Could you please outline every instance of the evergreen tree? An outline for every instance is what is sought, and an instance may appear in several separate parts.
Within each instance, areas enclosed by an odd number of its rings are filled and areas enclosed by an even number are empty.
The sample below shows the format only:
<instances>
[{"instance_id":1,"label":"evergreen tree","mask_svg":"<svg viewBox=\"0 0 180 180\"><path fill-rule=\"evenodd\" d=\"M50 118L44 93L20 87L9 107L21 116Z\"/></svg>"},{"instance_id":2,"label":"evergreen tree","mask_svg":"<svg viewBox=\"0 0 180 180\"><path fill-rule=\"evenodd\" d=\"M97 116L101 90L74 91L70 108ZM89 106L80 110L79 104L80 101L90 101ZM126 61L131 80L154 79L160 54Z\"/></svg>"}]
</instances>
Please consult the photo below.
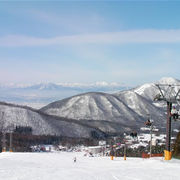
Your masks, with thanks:
<instances>
[{"instance_id":1,"label":"evergreen tree","mask_svg":"<svg viewBox=\"0 0 180 180\"><path fill-rule=\"evenodd\" d=\"M175 157L179 157L180 159L180 131L177 135L177 137L174 145L173 152L173 156Z\"/></svg>"}]
</instances>

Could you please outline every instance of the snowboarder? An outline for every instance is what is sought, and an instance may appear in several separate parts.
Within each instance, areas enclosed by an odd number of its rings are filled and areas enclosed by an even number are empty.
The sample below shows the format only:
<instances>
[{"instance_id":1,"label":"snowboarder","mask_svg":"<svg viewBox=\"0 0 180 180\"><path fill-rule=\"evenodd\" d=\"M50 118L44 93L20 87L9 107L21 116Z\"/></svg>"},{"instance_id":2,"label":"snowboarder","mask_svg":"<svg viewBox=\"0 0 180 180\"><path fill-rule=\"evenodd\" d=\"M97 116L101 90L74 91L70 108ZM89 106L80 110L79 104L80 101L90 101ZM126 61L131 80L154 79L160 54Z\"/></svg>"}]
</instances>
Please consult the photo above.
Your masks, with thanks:
<instances>
[{"instance_id":1,"label":"snowboarder","mask_svg":"<svg viewBox=\"0 0 180 180\"><path fill-rule=\"evenodd\" d=\"M77 160L75 156L73 159L73 160L75 164Z\"/></svg>"}]
</instances>

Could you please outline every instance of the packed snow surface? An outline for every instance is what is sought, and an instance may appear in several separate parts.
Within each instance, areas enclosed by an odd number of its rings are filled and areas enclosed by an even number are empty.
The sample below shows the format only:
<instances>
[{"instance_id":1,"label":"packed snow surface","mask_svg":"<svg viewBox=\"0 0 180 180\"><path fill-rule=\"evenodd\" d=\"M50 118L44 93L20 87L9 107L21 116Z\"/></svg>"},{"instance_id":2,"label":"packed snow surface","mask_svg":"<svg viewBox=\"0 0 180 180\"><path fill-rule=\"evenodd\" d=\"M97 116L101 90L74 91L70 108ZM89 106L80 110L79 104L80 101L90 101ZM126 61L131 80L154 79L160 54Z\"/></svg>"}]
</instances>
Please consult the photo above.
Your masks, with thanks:
<instances>
[{"instance_id":1,"label":"packed snow surface","mask_svg":"<svg viewBox=\"0 0 180 180\"><path fill-rule=\"evenodd\" d=\"M153 180L175 180L179 179L180 164L179 160L172 159L171 161L165 161L161 158L141 159L143 158L128 158L125 162L122 157L120 158L116 158L112 161L109 157L86 157L81 153L63 152L58 153L0 153L0 179L7 180ZM74 157L76 157L77 161L75 164L73 161Z\"/></svg>"}]
</instances>

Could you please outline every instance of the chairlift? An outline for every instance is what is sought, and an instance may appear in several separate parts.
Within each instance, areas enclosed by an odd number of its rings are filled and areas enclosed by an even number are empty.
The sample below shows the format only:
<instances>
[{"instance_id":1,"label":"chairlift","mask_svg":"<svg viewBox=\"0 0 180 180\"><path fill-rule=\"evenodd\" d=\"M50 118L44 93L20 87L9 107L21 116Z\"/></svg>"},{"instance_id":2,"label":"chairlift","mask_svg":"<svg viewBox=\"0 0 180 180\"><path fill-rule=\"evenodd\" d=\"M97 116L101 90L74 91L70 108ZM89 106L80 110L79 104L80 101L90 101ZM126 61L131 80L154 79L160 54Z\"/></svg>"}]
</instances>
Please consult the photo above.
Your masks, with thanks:
<instances>
[{"instance_id":1,"label":"chairlift","mask_svg":"<svg viewBox=\"0 0 180 180\"><path fill-rule=\"evenodd\" d=\"M130 135L131 137L136 138L137 138L137 132L131 132Z\"/></svg>"},{"instance_id":2,"label":"chairlift","mask_svg":"<svg viewBox=\"0 0 180 180\"><path fill-rule=\"evenodd\" d=\"M151 126L152 124L152 123L149 118L145 123L146 126Z\"/></svg>"},{"instance_id":3,"label":"chairlift","mask_svg":"<svg viewBox=\"0 0 180 180\"><path fill-rule=\"evenodd\" d=\"M171 111L171 115L174 120L177 121L175 120L180 120L179 118L180 114L179 116L179 111L177 110L175 106L173 106Z\"/></svg>"}]
</instances>

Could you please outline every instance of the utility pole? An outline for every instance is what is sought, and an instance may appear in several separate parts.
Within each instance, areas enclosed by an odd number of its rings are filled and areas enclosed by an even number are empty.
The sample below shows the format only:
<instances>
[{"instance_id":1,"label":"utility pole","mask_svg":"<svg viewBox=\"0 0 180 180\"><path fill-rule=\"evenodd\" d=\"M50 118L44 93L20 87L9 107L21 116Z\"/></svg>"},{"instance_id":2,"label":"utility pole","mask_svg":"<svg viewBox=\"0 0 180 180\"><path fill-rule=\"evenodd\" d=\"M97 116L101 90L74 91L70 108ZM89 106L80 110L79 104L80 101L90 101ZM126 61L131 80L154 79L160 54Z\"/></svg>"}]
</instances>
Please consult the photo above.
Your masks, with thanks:
<instances>
[{"instance_id":1,"label":"utility pole","mask_svg":"<svg viewBox=\"0 0 180 180\"><path fill-rule=\"evenodd\" d=\"M152 157L152 131L153 127L151 123L150 130L150 157Z\"/></svg>"},{"instance_id":2,"label":"utility pole","mask_svg":"<svg viewBox=\"0 0 180 180\"><path fill-rule=\"evenodd\" d=\"M7 129L9 133L9 152L13 152L13 144L12 146L13 142L13 137L14 125L12 124L13 125L9 125L7 128Z\"/></svg>"},{"instance_id":3,"label":"utility pole","mask_svg":"<svg viewBox=\"0 0 180 180\"><path fill-rule=\"evenodd\" d=\"M148 115L148 119L145 124L146 124L147 127L148 125L150 132L150 157L152 157L152 135L153 125L153 121L151 121L151 118L149 113Z\"/></svg>"},{"instance_id":4,"label":"utility pole","mask_svg":"<svg viewBox=\"0 0 180 180\"><path fill-rule=\"evenodd\" d=\"M13 152L12 147L12 130L10 133L10 141L9 148L9 152Z\"/></svg>"},{"instance_id":5,"label":"utility pole","mask_svg":"<svg viewBox=\"0 0 180 180\"><path fill-rule=\"evenodd\" d=\"M180 102L179 92L180 94L180 88L176 93L175 88L176 87L180 86L180 85L166 84L155 84L156 86L159 90L160 94L156 95L156 98L155 96L154 100L161 101L165 101L167 104L167 114L166 131L166 150L164 151L165 155L165 160L171 160L172 156L171 149L171 123L172 119L171 114L172 106L173 102L175 105L179 100Z\"/></svg>"},{"instance_id":6,"label":"utility pole","mask_svg":"<svg viewBox=\"0 0 180 180\"><path fill-rule=\"evenodd\" d=\"M124 160L126 160L127 153L126 140L126 133L124 133Z\"/></svg>"},{"instance_id":7,"label":"utility pole","mask_svg":"<svg viewBox=\"0 0 180 180\"><path fill-rule=\"evenodd\" d=\"M126 160L126 143L125 141L124 148L124 160Z\"/></svg>"},{"instance_id":8,"label":"utility pole","mask_svg":"<svg viewBox=\"0 0 180 180\"><path fill-rule=\"evenodd\" d=\"M2 152L6 152L6 132L3 131L2 134Z\"/></svg>"}]
</instances>

